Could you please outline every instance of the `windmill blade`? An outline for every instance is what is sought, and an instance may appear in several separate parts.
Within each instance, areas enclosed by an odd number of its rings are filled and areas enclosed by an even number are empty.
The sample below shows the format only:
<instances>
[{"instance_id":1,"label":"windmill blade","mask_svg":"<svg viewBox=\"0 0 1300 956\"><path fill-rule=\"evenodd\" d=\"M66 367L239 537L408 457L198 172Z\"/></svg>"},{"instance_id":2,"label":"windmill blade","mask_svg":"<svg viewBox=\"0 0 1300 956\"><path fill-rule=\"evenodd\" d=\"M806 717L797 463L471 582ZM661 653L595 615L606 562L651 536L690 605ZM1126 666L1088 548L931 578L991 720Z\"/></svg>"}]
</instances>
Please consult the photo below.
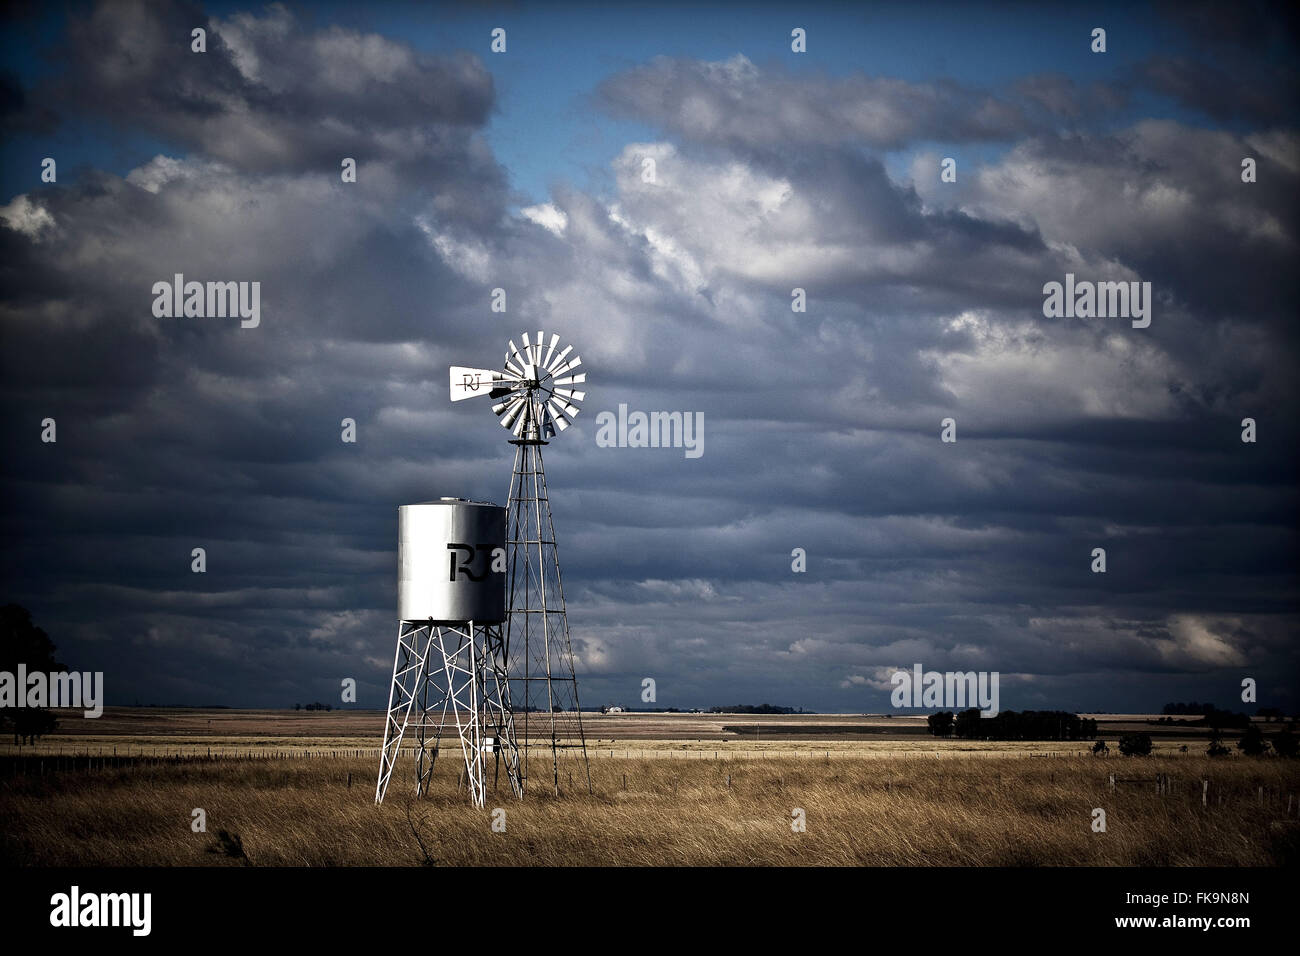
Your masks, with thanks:
<instances>
[{"instance_id":1,"label":"windmill blade","mask_svg":"<svg viewBox=\"0 0 1300 956\"><path fill-rule=\"evenodd\" d=\"M511 429L516 438L521 436L528 422L531 417L531 413L526 412L525 414L520 414L512 429Z\"/></svg>"},{"instance_id":2,"label":"windmill blade","mask_svg":"<svg viewBox=\"0 0 1300 956\"><path fill-rule=\"evenodd\" d=\"M450 398L453 402L488 394L507 377L500 371L455 366L449 368Z\"/></svg>"},{"instance_id":3,"label":"windmill blade","mask_svg":"<svg viewBox=\"0 0 1300 956\"><path fill-rule=\"evenodd\" d=\"M522 410L524 398L517 398L511 401L504 402L494 407L494 412L501 418L503 426L507 428L511 426Z\"/></svg>"},{"instance_id":4,"label":"windmill blade","mask_svg":"<svg viewBox=\"0 0 1300 956\"><path fill-rule=\"evenodd\" d=\"M541 358L545 334L543 330L539 330L536 336L534 346L533 364L538 367L542 367Z\"/></svg>"},{"instance_id":5,"label":"windmill blade","mask_svg":"<svg viewBox=\"0 0 1300 956\"><path fill-rule=\"evenodd\" d=\"M522 421L524 417L521 413L527 408L527 398L521 397L508 405L503 414L498 412L501 417L501 423L503 427L510 428L518 421Z\"/></svg>"},{"instance_id":6,"label":"windmill blade","mask_svg":"<svg viewBox=\"0 0 1300 956\"><path fill-rule=\"evenodd\" d=\"M561 410L571 418L575 418L579 413L580 409L566 402L562 399L554 398L550 398L549 405L557 411Z\"/></svg>"},{"instance_id":7,"label":"windmill blade","mask_svg":"<svg viewBox=\"0 0 1300 956\"><path fill-rule=\"evenodd\" d=\"M575 356L573 359L558 367L552 370L552 374L556 376L564 375L581 365L582 361L580 356Z\"/></svg>"},{"instance_id":8,"label":"windmill blade","mask_svg":"<svg viewBox=\"0 0 1300 956\"><path fill-rule=\"evenodd\" d=\"M548 410L550 413L550 418L554 425L554 429L561 432L569 427L569 423L562 414L557 414L554 410L550 409L548 404Z\"/></svg>"},{"instance_id":9,"label":"windmill blade","mask_svg":"<svg viewBox=\"0 0 1300 956\"><path fill-rule=\"evenodd\" d=\"M530 338L529 333L523 333L522 337L523 345L523 352L530 368L535 369L538 367L541 348L541 340L544 333L538 332L536 340L530 343Z\"/></svg>"},{"instance_id":10,"label":"windmill blade","mask_svg":"<svg viewBox=\"0 0 1300 956\"><path fill-rule=\"evenodd\" d=\"M525 396L520 395L513 393L509 393L493 404L493 412L499 416L511 408L518 402L523 400Z\"/></svg>"},{"instance_id":11,"label":"windmill blade","mask_svg":"<svg viewBox=\"0 0 1300 956\"><path fill-rule=\"evenodd\" d=\"M566 388L557 388L553 390L554 394L559 395L571 402L580 402L585 400L585 392L581 391L576 391Z\"/></svg>"},{"instance_id":12,"label":"windmill blade","mask_svg":"<svg viewBox=\"0 0 1300 956\"><path fill-rule=\"evenodd\" d=\"M557 378L553 380L553 385L568 385L585 383L586 379L586 373L581 373L575 376L568 376L561 378Z\"/></svg>"},{"instance_id":13,"label":"windmill blade","mask_svg":"<svg viewBox=\"0 0 1300 956\"><path fill-rule=\"evenodd\" d=\"M521 379L526 380L534 378L532 364L519 350L511 339L508 346L510 350L506 358L506 368ZM523 338L527 343L527 333ZM517 366L512 365L512 357Z\"/></svg>"},{"instance_id":14,"label":"windmill blade","mask_svg":"<svg viewBox=\"0 0 1300 956\"><path fill-rule=\"evenodd\" d=\"M548 363L547 370L553 374L559 374L557 370L571 351L574 349L572 345L565 347L555 358Z\"/></svg>"},{"instance_id":15,"label":"windmill blade","mask_svg":"<svg viewBox=\"0 0 1300 956\"><path fill-rule=\"evenodd\" d=\"M546 353L545 357L540 364L545 368L549 369L551 359L559 340L559 334L552 334L549 346Z\"/></svg>"}]
</instances>

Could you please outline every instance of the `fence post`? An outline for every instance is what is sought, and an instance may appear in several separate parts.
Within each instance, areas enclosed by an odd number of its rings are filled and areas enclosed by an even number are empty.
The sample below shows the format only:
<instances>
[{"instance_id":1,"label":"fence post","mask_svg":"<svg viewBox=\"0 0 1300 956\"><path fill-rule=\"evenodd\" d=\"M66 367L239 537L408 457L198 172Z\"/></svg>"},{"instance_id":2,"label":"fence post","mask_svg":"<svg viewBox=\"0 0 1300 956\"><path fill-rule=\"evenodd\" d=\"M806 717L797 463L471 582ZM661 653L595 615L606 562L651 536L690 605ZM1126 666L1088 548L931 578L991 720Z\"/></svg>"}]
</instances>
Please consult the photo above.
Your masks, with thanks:
<instances>
[{"instance_id":1,"label":"fence post","mask_svg":"<svg viewBox=\"0 0 1300 956\"><path fill-rule=\"evenodd\" d=\"M1111 791L1115 791L1115 774L1111 773L1109 776L1109 787Z\"/></svg>"},{"instance_id":2,"label":"fence post","mask_svg":"<svg viewBox=\"0 0 1300 956\"><path fill-rule=\"evenodd\" d=\"M1208 807L1208 791L1209 781L1207 778L1203 778L1202 783L1202 803L1203 807Z\"/></svg>"}]
</instances>

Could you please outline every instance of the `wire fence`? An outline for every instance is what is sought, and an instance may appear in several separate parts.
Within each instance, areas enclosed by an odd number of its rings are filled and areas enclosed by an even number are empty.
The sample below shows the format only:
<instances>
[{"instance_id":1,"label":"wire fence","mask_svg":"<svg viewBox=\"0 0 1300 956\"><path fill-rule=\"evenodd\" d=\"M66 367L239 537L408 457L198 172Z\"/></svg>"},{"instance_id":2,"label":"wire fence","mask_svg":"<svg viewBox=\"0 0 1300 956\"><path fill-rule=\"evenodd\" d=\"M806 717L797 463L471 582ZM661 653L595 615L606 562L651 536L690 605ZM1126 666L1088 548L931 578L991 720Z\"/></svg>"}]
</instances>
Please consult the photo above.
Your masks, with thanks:
<instances>
[{"instance_id":1,"label":"wire fence","mask_svg":"<svg viewBox=\"0 0 1300 956\"><path fill-rule=\"evenodd\" d=\"M902 757L932 758L987 757L1067 758L1092 757L1091 751L1035 751L967 748L959 749L842 749L778 748L743 749L729 747L707 748L629 748L587 747L587 754L590 759L643 760L758 760L776 758L810 760L896 759ZM244 747L224 745L59 746L55 748L39 745L0 747L0 758L60 760L64 759L125 760L162 760L236 759L249 760L344 759L380 758L382 747L342 748L298 747ZM416 757L419 748L402 747L397 759ZM457 752L455 742L437 748L440 754ZM538 745L526 749L533 754L550 751L549 745Z\"/></svg>"}]
</instances>

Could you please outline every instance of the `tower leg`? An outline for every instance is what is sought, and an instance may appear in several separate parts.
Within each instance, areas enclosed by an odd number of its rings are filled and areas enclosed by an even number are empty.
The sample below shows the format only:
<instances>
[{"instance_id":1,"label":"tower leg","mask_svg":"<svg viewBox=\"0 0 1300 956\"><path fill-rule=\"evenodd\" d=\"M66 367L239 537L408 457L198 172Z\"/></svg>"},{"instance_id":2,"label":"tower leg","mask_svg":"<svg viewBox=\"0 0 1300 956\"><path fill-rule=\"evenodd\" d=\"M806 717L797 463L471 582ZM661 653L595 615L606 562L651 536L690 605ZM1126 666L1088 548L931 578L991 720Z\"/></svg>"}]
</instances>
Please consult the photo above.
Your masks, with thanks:
<instances>
[{"instance_id":1,"label":"tower leg","mask_svg":"<svg viewBox=\"0 0 1300 956\"><path fill-rule=\"evenodd\" d=\"M385 725L385 735L376 790L375 803L382 803L396 764L411 715L412 707L418 695L427 701L428 659L432 635L430 626L401 621ZM420 738L420 759L424 754L422 726ZM421 722L425 712L422 707Z\"/></svg>"},{"instance_id":2,"label":"tower leg","mask_svg":"<svg viewBox=\"0 0 1300 956\"><path fill-rule=\"evenodd\" d=\"M486 677L484 698L486 722L495 742L494 750L495 764L498 769L504 759L508 779L517 798L522 798L523 794L519 747L517 739L508 677L504 634L501 625L483 627L483 666Z\"/></svg>"}]
</instances>

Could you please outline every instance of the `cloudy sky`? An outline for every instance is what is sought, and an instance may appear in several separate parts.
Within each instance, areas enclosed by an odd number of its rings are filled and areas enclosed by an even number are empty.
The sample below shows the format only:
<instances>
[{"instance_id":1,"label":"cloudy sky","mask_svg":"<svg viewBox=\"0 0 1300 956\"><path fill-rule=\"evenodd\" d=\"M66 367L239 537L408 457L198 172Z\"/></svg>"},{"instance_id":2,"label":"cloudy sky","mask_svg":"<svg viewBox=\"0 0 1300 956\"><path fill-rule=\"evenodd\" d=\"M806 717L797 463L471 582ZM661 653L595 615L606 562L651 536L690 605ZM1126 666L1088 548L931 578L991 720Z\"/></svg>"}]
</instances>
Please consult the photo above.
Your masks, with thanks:
<instances>
[{"instance_id":1,"label":"cloudy sky","mask_svg":"<svg viewBox=\"0 0 1300 956\"><path fill-rule=\"evenodd\" d=\"M446 494L505 501L513 450L486 406L447 401L447 365L499 366L508 338L543 328L576 345L590 373L584 413L545 451L584 704L637 703L643 677L656 679L659 707L769 702L827 711L884 711L894 668L1000 671L1002 707L1138 711L1193 698L1239 708L1242 678L1258 680L1260 706L1300 707L1297 596L1298 42L1279 6L826 5L741 6L271 5L122 4L11 7L0 44L0 209L3 599L26 605L77 669L105 671L108 701L275 706L337 698L341 678L356 677L362 706L384 707L394 644L396 506ZM1120 318L1044 318L1043 286L1070 273L1082 280L1151 282L1151 327ZM154 317L152 286L178 272L190 279L260 282L262 320ZM618 407L703 413L705 451L599 447L595 415ZM191 573L192 548L206 548L207 573ZM357 420L357 443L340 441L342 418ZM940 441L942 419L956 420L957 442ZM1090 571L1095 547L1106 549L1107 573ZM56 419L57 443L41 442L44 418ZM207 52L191 52L193 28L206 30ZM357 182L342 182L343 158L357 160ZM507 312L492 312L492 289L506 289ZM1106 52L1091 52L1093 28L1106 29ZM1257 421L1257 442L1242 443L1245 417ZM942 159L955 159L956 182L941 181Z\"/></svg>"}]
</instances>

